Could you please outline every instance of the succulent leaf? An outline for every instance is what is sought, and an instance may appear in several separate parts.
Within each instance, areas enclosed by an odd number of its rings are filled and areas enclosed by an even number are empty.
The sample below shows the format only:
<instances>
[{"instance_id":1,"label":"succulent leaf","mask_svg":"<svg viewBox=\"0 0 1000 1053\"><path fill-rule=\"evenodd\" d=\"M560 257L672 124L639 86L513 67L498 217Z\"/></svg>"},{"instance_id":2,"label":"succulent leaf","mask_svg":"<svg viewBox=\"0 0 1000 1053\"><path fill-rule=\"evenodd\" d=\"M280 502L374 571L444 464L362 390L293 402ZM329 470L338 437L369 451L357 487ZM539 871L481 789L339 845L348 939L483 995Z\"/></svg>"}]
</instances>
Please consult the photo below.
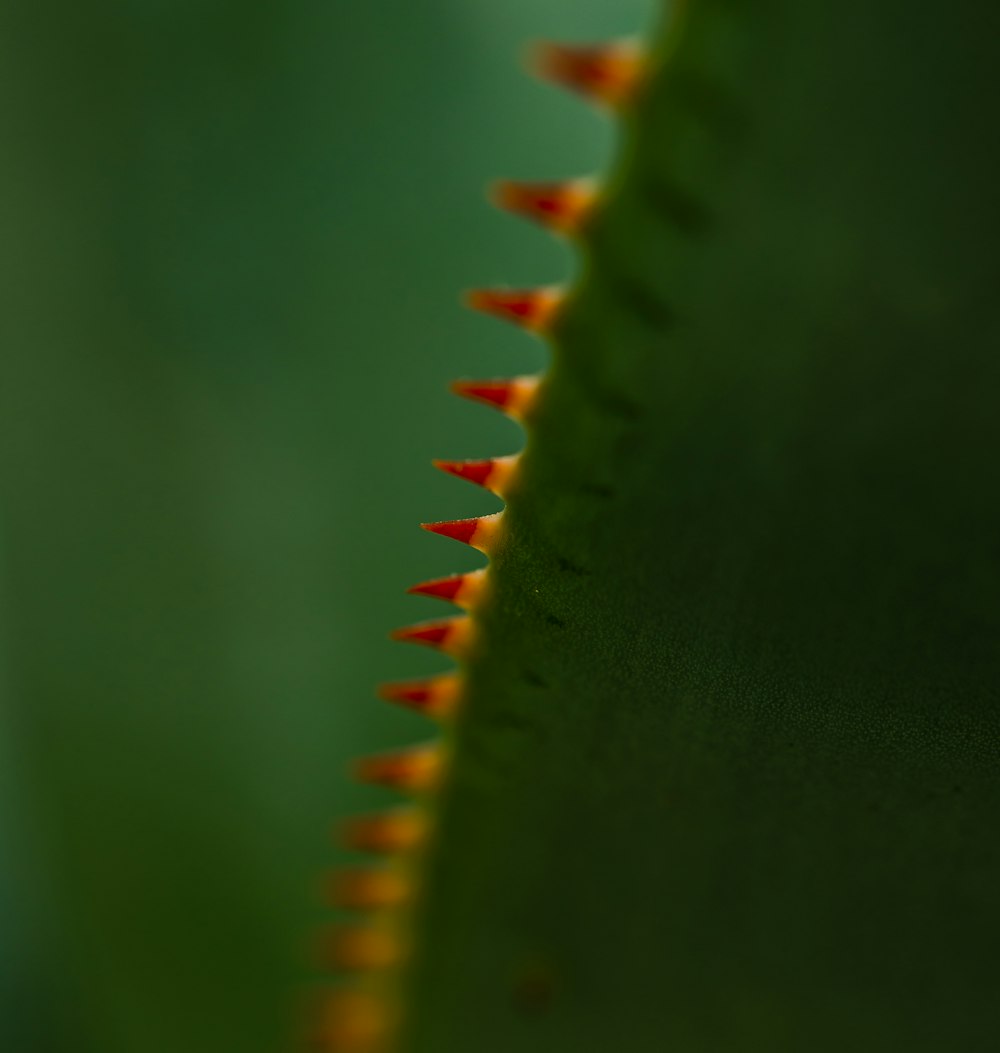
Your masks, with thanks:
<instances>
[{"instance_id":1,"label":"succulent leaf","mask_svg":"<svg viewBox=\"0 0 1000 1053\"><path fill-rule=\"evenodd\" d=\"M439 466L502 492L507 508L494 517L428 526L488 553L487 587L469 605L459 678L462 704L447 732L448 768L422 806L435 832L414 860L422 888L405 913L412 954L392 975L385 1035L335 1048L411 1053L797 1051L982 1049L992 1035L1000 928L1000 706L1000 500L996 480L1000 346L994 249L1000 233L994 136L1000 69L982 35L993 8L967 0L942 13L892 0L840 2L693 0L678 7L645 57L634 45L540 50L542 72L619 112L627 141L608 184L578 200L562 185L501 184L499 203L573 237L583 251L583 274L568 291L478 291L468 302L544 336L553 353L545 379L458 384L456 390L526 420L527 445L508 484L492 487L495 460ZM464 587L456 581L414 590L454 599Z\"/></svg>"}]
</instances>

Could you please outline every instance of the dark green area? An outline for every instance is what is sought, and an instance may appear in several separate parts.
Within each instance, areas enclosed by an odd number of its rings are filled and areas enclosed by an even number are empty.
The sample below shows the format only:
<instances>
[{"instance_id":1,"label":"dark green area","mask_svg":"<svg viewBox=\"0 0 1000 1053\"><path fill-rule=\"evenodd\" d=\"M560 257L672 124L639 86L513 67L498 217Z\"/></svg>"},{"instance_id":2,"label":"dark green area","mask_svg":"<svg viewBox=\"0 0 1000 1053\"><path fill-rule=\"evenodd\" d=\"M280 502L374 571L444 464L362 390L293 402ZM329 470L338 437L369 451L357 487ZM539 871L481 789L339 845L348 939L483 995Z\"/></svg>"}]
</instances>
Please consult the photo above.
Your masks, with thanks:
<instances>
[{"instance_id":1,"label":"dark green area","mask_svg":"<svg viewBox=\"0 0 1000 1053\"><path fill-rule=\"evenodd\" d=\"M554 359L495 566L495 601L483 612L486 646L471 668L472 690L443 811L412 984L407 1053L604 1053L988 1050L997 1039L1000 929L1000 491L1000 356L996 248L1000 243L999 16L993 4L962 0L943 9L891 0L690 0L673 36L661 42L661 67L634 117L610 203L586 238L587 270L554 341Z\"/></svg>"},{"instance_id":2,"label":"dark green area","mask_svg":"<svg viewBox=\"0 0 1000 1053\"><path fill-rule=\"evenodd\" d=\"M411 582L476 564L472 555L418 530L417 521L490 511L495 504L431 470L429 460L516 450L521 437L507 421L446 395L449 379L537 369L540 352L499 327L488 332L457 305L461 287L498 280L551 281L566 273L566 251L485 206L482 186L495 176L556 177L602 166L611 130L575 101L517 74L518 51L531 36L599 37L635 28L648 0L605 0L582 11L574 0L333 0L250 4L226 0L0 0L0 853L0 1049L25 1053L273 1053L283 1047L311 973L309 946L323 917L316 888L335 855L328 831L338 817L386 798L348 786L346 758L427 734L425 725L374 701L373 683L440 667L434 656L388 643L387 630L441 610L402 594Z\"/></svg>"}]
</instances>

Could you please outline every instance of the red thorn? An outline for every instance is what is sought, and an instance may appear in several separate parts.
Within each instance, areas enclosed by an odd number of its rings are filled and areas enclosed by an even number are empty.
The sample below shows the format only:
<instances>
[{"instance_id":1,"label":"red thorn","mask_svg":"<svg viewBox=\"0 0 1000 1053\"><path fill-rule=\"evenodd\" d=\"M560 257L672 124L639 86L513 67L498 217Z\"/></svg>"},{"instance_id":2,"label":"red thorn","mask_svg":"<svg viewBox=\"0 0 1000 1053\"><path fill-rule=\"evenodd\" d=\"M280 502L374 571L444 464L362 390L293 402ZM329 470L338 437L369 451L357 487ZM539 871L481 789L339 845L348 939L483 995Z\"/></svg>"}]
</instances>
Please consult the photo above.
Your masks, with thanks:
<instances>
[{"instance_id":1,"label":"red thorn","mask_svg":"<svg viewBox=\"0 0 1000 1053\"><path fill-rule=\"evenodd\" d=\"M421 524L422 528L432 533L461 541L485 553L489 551L499 525L502 512L470 519Z\"/></svg>"},{"instance_id":2,"label":"red thorn","mask_svg":"<svg viewBox=\"0 0 1000 1053\"><path fill-rule=\"evenodd\" d=\"M395 630L391 634L391 638L396 641L416 643L449 653L454 653L462 648L468 637L471 625L468 616L460 615L450 618L425 622Z\"/></svg>"},{"instance_id":3,"label":"red thorn","mask_svg":"<svg viewBox=\"0 0 1000 1053\"><path fill-rule=\"evenodd\" d=\"M479 518L422 524L422 528L432 533L451 538L471 545L479 526Z\"/></svg>"},{"instance_id":4,"label":"red thorn","mask_svg":"<svg viewBox=\"0 0 1000 1053\"><path fill-rule=\"evenodd\" d=\"M446 674L426 679L383 684L378 687L378 695L384 700L406 706L436 718L445 718L453 712L458 702L460 687L460 678L454 675Z\"/></svg>"},{"instance_id":5,"label":"red thorn","mask_svg":"<svg viewBox=\"0 0 1000 1053\"><path fill-rule=\"evenodd\" d=\"M531 183L502 180L495 183L491 189L490 198L497 206L510 212L524 216L549 229L566 233L572 233L579 229L592 207L596 194L593 183L589 180L572 180L574 181Z\"/></svg>"},{"instance_id":6,"label":"red thorn","mask_svg":"<svg viewBox=\"0 0 1000 1053\"><path fill-rule=\"evenodd\" d=\"M450 386L453 392L463 397L487 403L504 409L512 399L512 383L508 381L456 381Z\"/></svg>"},{"instance_id":7,"label":"red thorn","mask_svg":"<svg viewBox=\"0 0 1000 1053\"><path fill-rule=\"evenodd\" d=\"M495 461L490 459L470 461L456 461L434 460L433 463L436 468L447 473L484 487L488 487L488 482L495 469Z\"/></svg>"},{"instance_id":8,"label":"red thorn","mask_svg":"<svg viewBox=\"0 0 1000 1053\"><path fill-rule=\"evenodd\" d=\"M539 385L539 378L532 376L525 376L504 380L480 381L456 381L451 386L451 390L459 396L491 405L501 409L513 417L520 418L524 416Z\"/></svg>"},{"instance_id":9,"label":"red thorn","mask_svg":"<svg viewBox=\"0 0 1000 1053\"><path fill-rule=\"evenodd\" d=\"M593 46L572 46L544 43L537 46L532 57L532 64L537 73L544 78L569 88L593 100L612 107L620 106L634 93L642 74L644 63L643 54L636 44L629 40Z\"/></svg>"},{"instance_id":10,"label":"red thorn","mask_svg":"<svg viewBox=\"0 0 1000 1053\"><path fill-rule=\"evenodd\" d=\"M432 681L425 680L382 684L378 688L379 697L386 701L408 705L421 709L430 703L434 696L434 686Z\"/></svg>"},{"instance_id":11,"label":"red thorn","mask_svg":"<svg viewBox=\"0 0 1000 1053\"><path fill-rule=\"evenodd\" d=\"M561 290L549 287L529 290L484 289L470 291L466 296L466 304L472 308L513 323L535 332L541 332L547 329L563 297Z\"/></svg>"},{"instance_id":12,"label":"red thorn","mask_svg":"<svg viewBox=\"0 0 1000 1053\"><path fill-rule=\"evenodd\" d=\"M483 487L500 496L505 492L516 465L518 455L472 461L433 461L435 467L447 473L474 483Z\"/></svg>"},{"instance_id":13,"label":"red thorn","mask_svg":"<svg viewBox=\"0 0 1000 1053\"><path fill-rule=\"evenodd\" d=\"M485 583L486 568L418 584L407 590L409 594L426 596L446 600L466 608L473 606L480 594Z\"/></svg>"},{"instance_id":14,"label":"red thorn","mask_svg":"<svg viewBox=\"0 0 1000 1053\"><path fill-rule=\"evenodd\" d=\"M428 596L449 601L454 601L465 583L466 574L460 574L417 584L407 590L408 594Z\"/></svg>"},{"instance_id":15,"label":"red thorn","mask_svg":"<svg viewBox=\"0 0 1000 1053\"><path fill-rule=\"evenodd\" d=\"M444 643L452 631L450 620L423 624L417 626L404 628L393 631L392 638L397 641L421 643L430 646L438 646Z\"/></svg>"},{"instance_id":16,"label":"red thorn","mask_svg":"<svg viewBox=\"0 0 1000 1053\"><path fill-rule=\"evenodd\" d=\"M491 515L479 516L475 519L455 519L437 523L421 523L422 528L430 533L453 538L457 541L462 541L481 552L487 553L491 550L503 512L495 512Z\"/></svg>"}]
</instances>

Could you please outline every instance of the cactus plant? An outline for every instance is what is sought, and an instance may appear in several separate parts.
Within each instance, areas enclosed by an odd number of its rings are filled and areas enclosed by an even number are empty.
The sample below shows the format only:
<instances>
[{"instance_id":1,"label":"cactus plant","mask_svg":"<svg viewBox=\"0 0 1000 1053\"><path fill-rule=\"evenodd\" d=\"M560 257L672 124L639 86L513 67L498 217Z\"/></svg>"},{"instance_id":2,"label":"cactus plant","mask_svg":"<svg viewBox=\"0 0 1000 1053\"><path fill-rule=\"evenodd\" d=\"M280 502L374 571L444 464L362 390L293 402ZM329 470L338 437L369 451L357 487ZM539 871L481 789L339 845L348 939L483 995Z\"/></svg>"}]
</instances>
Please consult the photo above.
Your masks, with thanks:
<instances>
[{"instance_id":1,"label":"cactus plant","mask_svg":"<svg viewBox=\"0 0 1000 1053\"><path fill-rule=\"evenodd\" d=\"M441 465L503 496L502 514L429 527L487 553L489 569L417 586L470 612L401 631L398 638L434 646L459 659L458 672L383 688L385 697L422 709L445 725L441 743L360 762L360 777L416 795L416 805L350 824L349 842L390 860L342 875L339 901L362 915L335 938L338 962L359 974L331 998L321 1035L331 1049L437 1053L892 1049L985 1049L994 1030L1000 907L997 681L1000 673L997 340L993 246L999 232L993 128L1000 78L991 40L997 13L975 0L938 10L901 3L695 0L674 7L651 45L544 49L543 70L619 112L625 140L617 166L601 186L502 184L497 199L574 240L584 267L569 290L476 292L471 303L545 337L552 361L542 378L460 383L458 392L497 405L526 424L526 448L517 458Z\"/></svg>"}]
</instances>

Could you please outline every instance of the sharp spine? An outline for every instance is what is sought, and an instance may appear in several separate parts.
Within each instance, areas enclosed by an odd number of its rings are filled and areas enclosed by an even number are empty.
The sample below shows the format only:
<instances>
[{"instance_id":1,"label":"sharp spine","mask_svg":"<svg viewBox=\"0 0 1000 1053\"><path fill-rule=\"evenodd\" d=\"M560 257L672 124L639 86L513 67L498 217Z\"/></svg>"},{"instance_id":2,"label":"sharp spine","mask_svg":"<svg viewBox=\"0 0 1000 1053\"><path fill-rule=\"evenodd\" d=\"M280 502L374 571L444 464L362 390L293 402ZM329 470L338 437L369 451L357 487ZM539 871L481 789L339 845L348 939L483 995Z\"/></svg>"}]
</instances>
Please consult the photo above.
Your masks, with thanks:
<instances>
[{"instance_id":1,"label":"sharp spine","mask_svg":"<svg viewBox=\"0 0 1000 1053\"><path fill-rule=\"evenodd\" d=\"M522 182L502 179L492 185L489 197L496 206L512 213L523 216L550 230L567 235L573 235L579 231L592 211L596 195L596 184L590 178L557 182Z\"/></svg>"},{"instance_id":2,"label":"sharp spine","mask_svg":"<svg viewBox=\"0 0 1000 1053\"><path fill-rule=\"evenodd\" d=\"M537 45L533 52L531 64L537 75L581 94L591 100L607 107L620 108L633 98L644 76L646 62L641 48L633 41L618 41L599 45L570 46L547 42Z\"/></svg>"},{"instance_id":3,"label":"sharp spine","mask_svg":"<svg viewBox=\"0 0 1000 1053\"><path fill-rule=\"evenodd\" d=\"M519 455L515 454L491 459L460 461L435 460L432 464L440 470L479 485L499 496L503 496L509 485L515 471Z\"/></svg>"},{"instance_id":4,"label":"sharp spine","mask_svg":"<svg viewBox=\"0 0 1000 1053\"><path fill-rule=\"evenodd\" d=\"M445 674L437 677L379 685L378 694L384 700L406 706L438 719L444 719L453 713L458 703L461 681L459 677L453 674Z\"/></svg>"},{"instance_id":5,"label":"sharp spine","mask_svg":"<svg viewBox=\"0 0 1000 1053\"><path fill-rule=\"evenodd\" d=\"M395 630L390 634L393 640L423 645L453 656L458 656L466 650L471 634L471 618L465 614L449 618L426 621Z\"/></svg>"},{"instance_id":6,"label":"sharp spine","mask_svg":"<svg viewBox=\"0 0 1000 1053\"><path fill-rule=\"evenodd\" d=\"M468 609L475 605L481 595L486 582L486 568L454 575L417 584L407 590L408 594L432 597L451 602L463 608Z\"/></svg>"},{"instance_id":7,"label":"sharp spine","mask_svg":"<svg viewBox=\"0 0 1000 1053\"><path fill-rule=\"evenodd\" d=\"M529 412L540 383L540 378L536 376L520 376L508 380L456 381L451 386L452 392L464 398L490 405L499 409L515 420L524 420Z\"/></svg>"},{"instance_id":8,"label":"sharp spine","mask_svg":"<svg viewBox=\"0 0 1000 1053\"><path fill-rule=\"evenodd\" d=\"M432 533L451 538L465 543L478 550L488 554L490 550L498 528L502 512L470 519L420 524L422 528Z\"/></svg>"},{"instance_id":9,"label":"sharp spine","mask_svg":"<svg viewBox=\"0 0 1000 1053\"><path fill-rule=\"evenodd\" d=\"M465 297L466 304L473 309L502 319L537 333L546 333L551 327L555 316L564 299L564 293L560 287L542 287L528 290L512 289L479 289L468 292Z\"/></svg>"}]
</instances>

